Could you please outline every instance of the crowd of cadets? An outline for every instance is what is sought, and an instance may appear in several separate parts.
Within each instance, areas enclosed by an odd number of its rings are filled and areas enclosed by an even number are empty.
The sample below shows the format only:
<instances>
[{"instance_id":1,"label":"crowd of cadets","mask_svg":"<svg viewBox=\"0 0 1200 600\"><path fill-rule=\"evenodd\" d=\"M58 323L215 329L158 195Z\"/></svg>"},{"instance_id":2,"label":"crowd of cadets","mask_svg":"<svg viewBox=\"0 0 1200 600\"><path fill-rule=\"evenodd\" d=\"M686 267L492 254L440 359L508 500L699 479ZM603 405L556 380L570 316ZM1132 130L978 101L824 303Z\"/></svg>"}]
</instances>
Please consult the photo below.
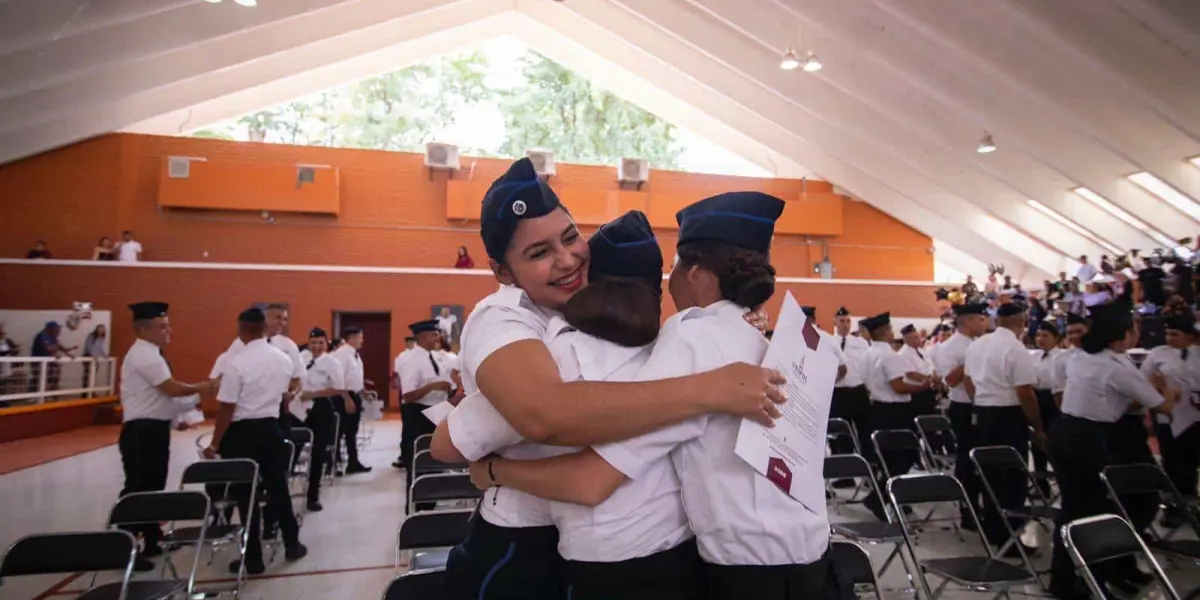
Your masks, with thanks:
<instances>
[{"instance_id":1,"label":"crowd of cadets","mask_svg":"<svg viewBox=\"0 0 1200 600\"><path fill-rule=\"evenodd\" d=\"M471 479L486 492L468 536L448 557L446 599L499 597L538 599L844 598L853 595L829 559L828 513L805 510L733 454L733 444L742 418L767 423L781 416L781 374L759 367L769 342L755 326L754 313L775 291L768 247L784 202L760 192L725 193L698 202L678 212L679 234L668 286L678 313L660 322L662 256L646 215L632 210L584 240L552 189L523 158L493 184L483 201L481 235L501 289L478 303L462 331L462 358L451 353L444 319L418 322L394 365L403 419L401 455L394 465L411 473L415 438L431 432L434 459L471 462ZM1150 350L1139 369L1126 353L1139 339L1130 305L1106 301L1056 320L1035 318L1015 294L997 293L996 302L956 301L949 319L928 338L909 324L896 335L888 312L852 323L848 309L838 308L823 339L835 349L840 363L829 415L852 422L866 448L874 430L911 428L917 415L946 413L958 442L955 473L978 512L987 541L1001 547L1009 538L999 510L1025 504L1027 491L1024 479L990 479L999 507L985 496L967 454L978 445L1008 445L1058 473L1064 522L1110 510L1098 476L1105 465L1151 461L1144 411L1155 411L1164 467L1181 491L1195 497L1200 444L1194 380L1200 368L1192 313L1169 315L1165 345ZM338 414L347 455L346 475L370 470L357 459L355 437L362 406L361 330L347 330L340 348L332 349L323 330L313 328L303 352L284 336L288 312L278 304L238 316L238 336L204 383L175 381L160 352L171 336L164 303L132 305L137 340L123 362L121 453L129 492L164 488L171 421L202 392L216 392L220 407L209 455L256 459L270 502L267 519L282 532L288 560L305 556L286 490L286 459L278 451L293 424L302 423L316 434L307 509L320 510L319 485ZM1052 592L1061 599L1086 596L1057 535L1054 542ZM1109 587L1134 589L1148 578L1131 562L1107 568L1102 578ZM909 472L917 458L908 452L887 452L882 458L892 476ZM263 571L256 519L252 519L247 571ZM436 427L423 411L451 399L458 406ZM141 566L158 551L156 528L145 528ZM888 520L882 499L873 493L864 503L880 520ZM1150 506L1133 517L1138 530L1150 526L1156 510ZM837 440L833 452L854 452L853 441ZM821 323L815 309L806 306L807 317Z\"/></svg>"}]
</instances>

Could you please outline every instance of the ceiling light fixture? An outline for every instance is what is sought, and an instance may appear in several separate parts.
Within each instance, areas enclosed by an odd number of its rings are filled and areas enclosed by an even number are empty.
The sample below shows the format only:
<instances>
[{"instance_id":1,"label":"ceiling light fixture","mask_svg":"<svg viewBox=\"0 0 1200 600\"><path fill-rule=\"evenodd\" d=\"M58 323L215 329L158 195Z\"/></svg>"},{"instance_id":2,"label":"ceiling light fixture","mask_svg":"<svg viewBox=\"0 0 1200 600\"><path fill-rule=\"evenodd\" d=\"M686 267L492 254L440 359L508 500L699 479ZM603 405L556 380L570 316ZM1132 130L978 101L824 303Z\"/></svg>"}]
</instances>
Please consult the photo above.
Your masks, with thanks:
<instances>
[{"instance_id":1,"label":"ceiling light fixture","mask_svg":"<svg viewBox=\"0 0 1200 600\"><path fill-rule=\"evenodd\" d=\"M1200 205L1190 197L1183 194L1152 174L1143 171L1126 176L1129 180L1147 192L1160 199L1165 201L1194 219L1200 220Z\"/></svg>"},{"instance_id":2,"label":"ceiling light fixture","mask_svg":"<svg viewBox=\"0 0 1200 600\"><path fill-rule=\"evenodd\" d=\"M782 70L794 70L800 66L800 61L795 51L790 47L785 53L779 65Z\"/></svg>"},{"instance_id":3,"label":"ceiling light fixture","mask_svg":"<svg viewBox=\"0 0 1200 600\"><path fill-rule=\"evenodd\" d=\"M217 4L223 1L221 0L204 0L207 2L213 4Z\"/></svg>"},{"instance_id":4,"label":"ceiling light fixture","mask_svg":"<svg viewBox=\"0 0 1200 600\"><path fill-rule=\"evenodd\" d=\"M986 130L982 139L977 148L977 153L984 154L994 152L997 148L990 133L989 134Z\"/></svg>"},{"instance_id":5,"label":"ceiling light fixture","mask_svg":"<svg viewBox=\"0 0 1200 600\"><path fill-rule=\"evenodd\" d=\"M803 70L807 72L815 72L820 70L823 68L823 64L819 60L814 52L810 51L807 55L803 63Z\"/></svg>"},{"instance_id":6,"label":"ceiling light fixture","mask_svg":"<svg viewBox=\"0 0 1200 600\"><path fill-rule=\"evenodd\" d=\"M1091 202L1108 213L1143 233L1165 247L1170 248L1177 247L1177 243L1164 233L1153 228L1148 224L1122 209L1093 191L1085 187L1078 187L1071 190L1076 194Z\"/></svg>"},{"instance_id":7,"label":"ceiling light fixture","mask_svg":"<svg viewBox=\"0 0 1200 600\"><path fill-rule=\"evenodd\" d=\"M1031 207L1074 232L1082 236L1103 248L1114 255L1120 255L1125 254L1124 250L1093 233L1070 219L1038 201L1030 199L1026 203Z\"/></svg>"},{"instance_id":8,"label":"ceiling light fixture","mask_svg":"<svg viewBox=\"0 0 1200 600\"><path fill-rule=\"evenodd\" d=\"M238 4L247 7L252 7L257 6L257 0L233 0Z\"/></svg>"},{"instance_id":9,"label":"ceiling light fixture","mask_svg":"<svg viewBox=\"0 0 1200 600\"><path fill-rule=\"evenodd\" d=\"M1192 164L1198 167L1200 167L1200 156L1197 156L1190 159L1189 160Z\"/></svg>"}]
</instances>

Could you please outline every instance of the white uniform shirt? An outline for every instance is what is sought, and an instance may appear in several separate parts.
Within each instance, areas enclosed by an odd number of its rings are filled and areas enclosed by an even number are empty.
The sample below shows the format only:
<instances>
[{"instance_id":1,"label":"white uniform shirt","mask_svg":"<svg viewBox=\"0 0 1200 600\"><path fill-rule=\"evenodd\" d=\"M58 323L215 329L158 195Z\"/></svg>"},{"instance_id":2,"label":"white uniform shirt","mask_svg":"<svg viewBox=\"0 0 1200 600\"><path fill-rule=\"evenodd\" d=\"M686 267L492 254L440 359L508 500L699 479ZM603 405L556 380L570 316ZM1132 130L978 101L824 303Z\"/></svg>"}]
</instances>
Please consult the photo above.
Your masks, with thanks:
<instances>
[{"instance_id":1,"label":"white uniform shirt","mask_svg":"<svg viewBox=\"0 0 1200 600\"><path fill-rule=\"evenodd\" d=\"M440 365L435 372L436 359L431 352L419 346L413 349L412 353L400 366L399 374L401 389L406 393L414 391L431 383L441 381L448 381L449 371ZM440 390L433 390L415 402L424 406L433 406L448 399L448 392Z\"/></svg>"},{"instance_id":2,"label":"white uniform shirt","mask_svg":"<svg viewBox=\"0 0 1200 600\"><path fill-rule=\"evenodd\" d=\"M412 353L412 348L407 348L397 355L393 362L393 372L398 375L402 369L402 365Z\"/></svg>"},{"instance_id":3,"label":"white uniform shirt","mask_svg":"<svg viewBox=\"0 0 1200 600\"><path fill-rule=\"evenodd\" d=\"M139 337L133 344L122 361L120 392L120 402L122 407L123 421L146 419L170 421L193 407L193 397L177 400L161 391L156 387L172 378L170 369L158 346Z\"/></svg>"},{"instance_id":4,"label":"white uniform shirt","mask_svg":"<svg viewBox=\"0 0 1200 600\"><path fill-rule=\"evenodd\" d=\"M444 350L437 350L432 352L434 358L438 363L442 371L443 378L450 382L448 376L451 371L462 371L462 362L459 354Z\"/></svg>"},{"instance_id":5,"label":"white uniform shirt","mask_svg":"<svg viewBox=\"0 0 1200 600\"><path fill-rule=\"evenodd\" d=\"M1195 380L1200 371L1200 348L1194 345L1187 348L1187 358L1183 359L1183 349L1176 349L1166 345L1161 345L1150 350L1142 362L1141 373L1148 378L1154 373L1159 372L1166 378L1168 386L1180 389L1182 395L1171 415L1155 414L1155 420L1160 423L1171 423L1172 419L1180 421L1180 431L1187 429L1185 423L1191 422L1198 407L1195 396L1200 393Z\"/></svg>"},{"instance_id":6,"label":"white uniform shirt","mask_svg":"<svg viewBox=\"0 0 1200 600\"><path fill-rule=\"evenodd\" d=\"M733 450L741 420L729 415L709 414L619 443L596 446L594 451L630 479L656 478L659 461L669 455L682 483L682 495L691 529L695 533L701 557L708 563L727 565L765 565L810 564L821 557L829 545L829 524L824 504L813 514L734 454ZM722 301L705 308L693 308L674 315L664 324L651 357L637 377L641 380L656 380L704 372L736 362L761 364L769 343L764 336L742 318L746 310L731 302ZM817 481L804 484L823 485Z\"/></svg>"},{"instance_id":7,"label":"white uniform shirt","mask_svg":"<svg viewBox=\"0 0 1200 600\"><path fill-rule=\"evenodd\" d=\"M305 349L299 351L299 355L301 362L306 368L313 360L312 351L307 348L303 348Z\"/></svg>"},{"instance_id":8,"label":"white uniform shirt","mask_svg":"<svg viewBox=\"0 0 1200 600\"><path fill-rule=\"evenodd\" d=\"M1059 348L1054 348L1047 352L1039 350L1032 354L1036 363L1037 382L1034 389L1043 390L1052 390L1056 376L1056 367L1059 356L1065 351Z\"/></svg>"},{"instance_id":9,"label":"white uniform shirt","mask_svg":"<svg viewBox=\"0 0 1200 600\"><path fill-rule=\"evenodd\" d=\"M1131 363L1122 356L1105 349L1095 355L1080 351L1067 364L1067 385L1063 395L1061 409L1064 414L1104 423L1114 423L1121 418L1130 406L1131 398L1147 408L1154 408L1165 400Z\"/></svg>"},{"instance_id":10,"label":"white uniform shirt","mask_svg":"<svg viewBox=\"0 0 1200 600\"><path fill-rule=\"evenodd\" d=\"M835 383L835 387L856 387L865 384L864 371L864 363L870 345L863 339L851 335L843 336L834 333L831 337L834 347L840 350L845 358L844 364L848 368L843 378Z\"/></svg>"},{"instance_id":11,"label":"white uniform shirt","mask_svg":"<svg viewBox=\"0 0 1200 600\"><path fill-rule=\"evenodd\" d=\"M903 378L909 370L909 364L893 350L889 343L876 341L872 343L865 360L865 379L872 401L887 403L906 403L911 401L911 395L896 393L891 386L892 381Z\"/></svg>"},{"instance_id":12,"label":"white uniform shirt","mask_svg":"<svg viewBox=\"0 0 1200 600\"><path fill-rule=\"evenodd\" d=\"M123 262L135 262L139 260L140 254L143 250L142 245L136 241L129 241L127 242L121 241L118 251L118 261Z\"/></svg>"},{"instance_id":13,"label":"white uniform shirt","mask_svg":"<svg viewBox=\"0 0 1200 600\"><path fill-rule=\"evenodd\" d=\"M932 357L936 371L943 379L951 372L961 366L965 365L967 353L974 340L961 332L956 332L953 336L938 345L937 350ZM949 388L949 397L952 402L970 404L971 400L961 380L958 385Z\"/></svg>"},{"instance_id":14,"label":"white uniform shirt","mask_svg":"<svg viewBox=\"0 0 1200 600\"><path fill-rule=\"evenodd\" d=\"M1075 277L1078 277L1082 285L1086 285L1088 283L1096 276L1099 271L1097 267L1089 263L1084 263L1079 265L1075 273Z\"/></svg>"},{"instance_id":15,"label":"white uniform shirt","mask_svg":"<svg viewBox=\"0 0 1200 600\"><path fill-rule=\"evenodd\" d=\"M344 370L341 364L330 353L324 353L313 361L312 367L307 370L302 382L302 390L313 392L329 389L341 390L345 389L344 376Z\"/></svg>"},{"instance_id":16,"label":"white uniform shirt","mask_svg":"<svg viewBox=\"0 0 1200 600\"><path fill-rule=\"evenodd\" d=\"M246 344L243 350L227 360L217 399L221 402L236 405L233 421L279 417L281 398L287 392L293 372L293 364L286 354L263 339L259 339Z\"/></svg>"},{"instance_id":17,"label":"white uniform shirt","mask_svg":"<svg viewBox=\"0 0 1200 600\"><path fill-rule=\"evenodd\" d=\"M1020 406L1015 387L1025 385L1035 386L1037 382L1037 365L1034 359L1012 331L1004 327L975 340L968 350L965 365L965 375L970 377L975 387L975 405L980 407Z\"/></svg>"},{"instance_id":18,"label":"white uniform shirt","mask_svg":"<svg viewBox=\"0 0 1200 600\"><path fill-rule=\"evenodd\" d=\"M1076 347L1070 347L1061 352L1054 360L1053 370L1054 372L1051 389L1053 393L1057 394L1064 393L1067 385L1067 368L1070 361L1081 353L1080 349Z\"/></svg>"},{"instance_id":19,"label":"white uniform shirt","mask_svg":"<svg viewBox=\"0 0 1200 600\"><path fill-rule=\"evenodd\" d=\"M492 445L497 436L509 436L517 441L500 446L499 454L505 458L519 460L543 458L560 454L563 450L550 446L519 442L522 438L480 392L475 378L477 370L487 357L504 346L524 340L543 340L551 314L537 306L518 287L502 286L499 290L480 301L472 311L461 333L462 361L461 377L466 398L447 418L451 442L468 461L475 461L495 451ZM505 527L531 527L552 525L549 509L549 501L511 488L490 488L480 503L481 516L490 524Z\"/></svg>"},{"instance_id":20,"label":"white uniform shirt","mask_svg":"<svg viewBox=\"0 0 1200 600\"><path fill-rule=\"evenodd\" d=\"M934 369L932 361L928 349L920 349L911 347L906 342L897 353L902 358L909 364L908 372L917 372L927 376L932 374ZM907 382L916 384L921 381L906 378Z\"/></svg>"},{"instance_id":21,"label":"white uniform shirt","mask_svg":"<svg viewBox=\"0 0 1200 600\"><path fill-rule=\"evenodd\" d=\"M826 339L827 343L831 345L836 355L839 367L846 367L846 372L848 376L850 369L847 356L840 348L840 344L838 338L832 334L820 329L817 329L818 333L821 338Z\"/></svg>"},{"instance_id":22,"label":"white uniform shirt","mask_svg":"<svg viewBox=\"0 0 1200 600\"><path fill-rule=\"evenodd\" d=\"M450 314L445 316L438 315L436 318L439 330L447 337L452 337L454 325L457 323L457 316L453 314Z\"/></svg>"},{"instance_id":23,"label":"white uniform shirt","mask_svg":"<svg viewBox=\"0 0 1200 600\"><path fill-rule=\"evenodd\" d=\"M297 344L288 337L281 335L266 337L267 344L278 349L288 357L291 364L291 378L303 378L307 372L306 363L302 358ZM239 338L235 338L225 353L226 360L237 355L246 348L246 344Z\"/></svg>"},{"instance_id":24,"label":"white uniform shirt","mask_svg":"<svg viewBox=\"0 0 1200 600\"><path fill-rule=\"evenodd\" d=\"M331 354L337 360L343 369L343 374L345 389L351 392L361 392L364 388L364 374L362 362L357 350L348 344L344 344Z\"/></svg>"}]
</instances>

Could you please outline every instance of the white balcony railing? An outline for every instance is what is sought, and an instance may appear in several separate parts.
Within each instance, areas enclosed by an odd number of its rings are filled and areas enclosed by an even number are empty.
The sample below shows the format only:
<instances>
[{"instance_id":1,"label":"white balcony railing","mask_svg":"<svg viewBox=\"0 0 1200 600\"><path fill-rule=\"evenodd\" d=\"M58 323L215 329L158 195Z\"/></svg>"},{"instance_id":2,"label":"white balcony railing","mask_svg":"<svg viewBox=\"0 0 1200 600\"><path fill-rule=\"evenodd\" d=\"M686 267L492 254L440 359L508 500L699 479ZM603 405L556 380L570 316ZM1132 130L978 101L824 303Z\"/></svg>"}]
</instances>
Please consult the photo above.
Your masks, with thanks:
<instances>
[{"instance_id":1,"label":"white balcony railing","mask_svg":"<svg viewBox=\"0 0 1200 600\"><path fill-rule=\"evenodd\" d=\"M113 394L115 387L116 360L112 358L94 358L88 357L74 358L18 357L0 357L0 407L50 403L58 401L108 396Z\"/></svg>"}]
</instances>

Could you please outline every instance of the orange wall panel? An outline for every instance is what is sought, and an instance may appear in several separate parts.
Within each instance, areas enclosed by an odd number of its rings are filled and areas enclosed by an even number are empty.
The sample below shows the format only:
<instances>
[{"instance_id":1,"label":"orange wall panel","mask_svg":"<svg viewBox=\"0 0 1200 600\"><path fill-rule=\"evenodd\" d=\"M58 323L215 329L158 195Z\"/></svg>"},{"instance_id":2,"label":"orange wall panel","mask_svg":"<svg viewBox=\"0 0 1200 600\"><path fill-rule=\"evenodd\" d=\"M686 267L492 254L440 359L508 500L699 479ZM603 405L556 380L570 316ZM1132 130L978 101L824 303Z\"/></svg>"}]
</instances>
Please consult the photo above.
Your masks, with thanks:
<instances>
[{"instance_id":1,"label":"orange wall panel","mask_svg":"<svg viewBox=\"0 0 1200 600\"><path fill-rule=\"evenodd\" d=\"M218 210L287 212L338 215L339 211L339 171L333 168L313 168L313 180L300 183L298 179L299 165L190 161L188 177L172 177L169 172L169 160L163 160L158 183L158 205L168 207Z\"/></svg>"},{"instance_id":2,"label":"orange wall panel","mask_svg":"<svg viewBox=\"0 0 1200 600\"><path fill-rule=\"evenodd\" d=\"M466 246L480 266L485 262L476 213L482 194L452 198L449 173L426 170L420 154L235 142L113 133L0 167L3 213L0 219L0 256L22 257L36 239L44 239L58 258L87 258L100 235L116 236L130 228L145 247L145 260L244 262L330 265L452 267L458 246ZM826 242L840 278L930 281L933 277L932 240L870 206L836 196L827 182L651 171L646 210L673 222L674 211L688 202L728 190L759 190L789 200L771 255L782 277L813 277L812 264L821 258L820 242ZM291 165L300 164L328 165L338 170L339 218L279 213L272 225L254 213L165 210L158 205L162 169L168 156L202 156L211 164ZM638 207L638 198L619 191L612 167L560 164L551 184L562 190L585 190L602 198L618 191L617 210ZM506 168L507 161L466 157L452 184L467 183L474 189L483 189ZM674 253L674 233L664 230L659 233L667 257ZM820 206L840 204L841 225ZM787 231L808 231L811 239Z\"/></svg>"}]
</instances>

